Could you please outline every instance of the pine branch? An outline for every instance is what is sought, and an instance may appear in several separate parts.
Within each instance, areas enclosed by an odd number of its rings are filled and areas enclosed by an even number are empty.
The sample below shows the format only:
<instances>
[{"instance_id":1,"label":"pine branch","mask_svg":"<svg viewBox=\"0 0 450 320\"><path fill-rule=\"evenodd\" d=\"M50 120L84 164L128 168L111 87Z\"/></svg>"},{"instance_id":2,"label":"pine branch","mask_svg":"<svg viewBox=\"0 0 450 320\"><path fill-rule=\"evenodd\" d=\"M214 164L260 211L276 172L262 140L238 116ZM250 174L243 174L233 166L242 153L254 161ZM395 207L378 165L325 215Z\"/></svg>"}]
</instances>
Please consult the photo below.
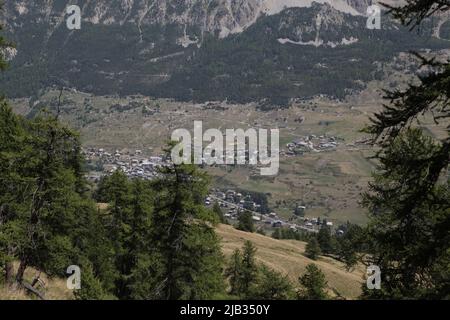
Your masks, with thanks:
<instances>
[{"instance_id":1,"label":"pine branch","mask_svg":"<svg viewBox=\"0 0 450 320\"><path fill-rule=\"evenodd\" d=\"M381 4L390 10L387 11L395 18L401 21L401 23L411 28L411 30L419 26L423 20L439 12L444 12L450 10L450 0L406 0L407 4L404 6L399 7L390 5L385 3Z\"/></svg>"}]
</instances>

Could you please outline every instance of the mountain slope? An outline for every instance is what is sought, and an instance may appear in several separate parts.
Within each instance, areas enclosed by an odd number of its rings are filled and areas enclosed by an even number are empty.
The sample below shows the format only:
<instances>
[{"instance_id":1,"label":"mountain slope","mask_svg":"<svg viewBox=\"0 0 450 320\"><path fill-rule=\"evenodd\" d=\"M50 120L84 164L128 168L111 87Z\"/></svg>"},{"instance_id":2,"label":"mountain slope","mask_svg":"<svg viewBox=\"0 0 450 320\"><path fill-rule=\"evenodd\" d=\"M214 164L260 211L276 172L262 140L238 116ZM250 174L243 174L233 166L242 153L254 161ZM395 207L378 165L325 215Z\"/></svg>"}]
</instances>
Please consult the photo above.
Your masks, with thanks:
<instances>
[{"instance_id":1,"label":"mountain slope","mask_svg":"<svg viewBox=\"0 0 450 320\"><path fill-rule=\"evenodd\" d=\"M92 1L81 1L83 20L82 30L71 31L66 28L64 10L69 0L30 1L23 0L18 2L8 2L1 22L6 25L6 36L16 44L16 49L10 57L11 69L0 77L0 91L11 97L24 97L37 95L41 89L54 85L70 87L96 94L137 94L200 101L229 99L238 102L268 99L274 104L285 104L290 98L302 98L323 94L340 98L353 91L361 89L367 81L380 78L382 74L377 73L377 63L390 60L398 52L423 48L439 49L449 47L449 42L432 38L431 26L425 26L421 34L411 33L383 17L383 30L366 30L366 19L362 14L370 1L339 0L314 2L307 0L237 0L193 1L162 0Z\"/></svg>"},{"instance_id":2,"label":"mountain slope","mask_svg":"<svg viewBox=\"0 0 450 320\"><path fill-rule=\"evenodd\" d=\"M387 19L383 20L383 30L366 30L366 18L343 13L330 6L316 4L309 8L294 8L286 9L276 15L261 18L243 33L230 36L223 40L211 39L184 65L178 68L167 82L150 90L151 94L166 97L175 97L182 100L205 101L226 99L243 103L267 98L274 104L286 104L290 98L307 98L320 94L341 98L355 90L361 90L369 80L381 80L384 76L380 69L380 64L389 61L400 52L424 48L437 49L449 47L449 42L441 41L430 37L430 26L425 26L421 34L412 33Z\"/></svg>"}]
</instances>

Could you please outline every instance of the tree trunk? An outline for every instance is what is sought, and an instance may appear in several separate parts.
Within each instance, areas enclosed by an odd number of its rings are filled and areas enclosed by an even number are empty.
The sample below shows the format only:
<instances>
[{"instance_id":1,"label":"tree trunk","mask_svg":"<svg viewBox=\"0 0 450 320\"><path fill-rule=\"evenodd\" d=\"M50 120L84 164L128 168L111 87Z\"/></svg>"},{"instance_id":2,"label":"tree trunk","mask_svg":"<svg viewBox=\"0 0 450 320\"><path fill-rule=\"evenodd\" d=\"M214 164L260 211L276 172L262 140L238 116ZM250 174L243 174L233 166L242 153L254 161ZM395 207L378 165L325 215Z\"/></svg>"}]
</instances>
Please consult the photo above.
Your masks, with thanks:
<instances>
[{"instance_id":1,"label":"tree trunk","mask_svg":"<svg viewBox=\"0 0 450 320\"><path fill-rule=\"evenodd\" d=\"M7 262L5 266L5 282L8 287L12 285L14 280L14 267L12 262Z\"/></svg>"},{"instance_id":2,"label":"tree trunk","mask_svg":"<svg viewBox=\"0 0 450 320\"><path fill-rule=\"evenodd\" d=\"M23 279L24 273L27 267L27 265L26 261L22 260L19 266L19 268L16 277L16 282L20 284L22 283Z\"/></svg>"}]
</instances>

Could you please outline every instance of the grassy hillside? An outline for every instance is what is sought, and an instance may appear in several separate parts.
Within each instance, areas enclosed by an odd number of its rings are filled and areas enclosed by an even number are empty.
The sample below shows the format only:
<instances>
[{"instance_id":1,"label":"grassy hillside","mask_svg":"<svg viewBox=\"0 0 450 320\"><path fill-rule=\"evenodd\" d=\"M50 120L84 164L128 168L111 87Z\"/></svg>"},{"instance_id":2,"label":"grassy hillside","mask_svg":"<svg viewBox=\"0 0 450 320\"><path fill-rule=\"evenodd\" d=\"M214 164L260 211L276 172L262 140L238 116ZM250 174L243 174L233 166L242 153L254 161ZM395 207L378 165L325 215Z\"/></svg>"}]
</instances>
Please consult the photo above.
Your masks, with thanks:
<instances>
[{"instance_id":1,"label":"grassy hillside","mask_svg":"<svg viewBox=\"0 0 450 320\"><path fill-rule=\"evenodd\" d=\"M271 268L289 276L292 282L296 284L299 276L304 273L306 266L310 263L316 263L322 270L325 274L330 288L334 288L343 296L349 299L356 299L361 292L361 285L363 277L363 271L361 267L352 272L346 272L343 264L333 259L326 257L322 257L316 261L311 260L303 255L306 243L302 242L290 240L278 240L257 234L239 231L232 227L227 225L218 225L217 232L222 239L223 252L226 257L230 256L234 249L241 248L246 240L252 241L258 250L256 255L259 262L263 263ZM47 287L45 291L46 299L53 300L65 300L74 299L71 291L66 288L66 281L63 279L49 279L46 275L42 275L42 279L47 283ZM22 291L8 292L0 283L0 300L27 300L34 298ZM34 269L28 269L25 278L30 283L36 273Z\"/></svg>"},{"instance_id":2,"label":"grassy hillside","mask_svg":"<svg viewBox=\"0 0 450 320\"><path fill-rule=\"evenodd\" d=\"M253 233L242 232L228 225L220 225L217 229L218 235L222 238L223 252L227 257L231 255L234 250L243 246L244 242L248 240L252 242L258 250L256 254L258 261L263 263L271 268L289 276L289 277L296 285L299 276L303 274L307 265L311 263L317 264L325 274L330 287L335 289L343 296L349 299L355 299L361 294L361 285L363 281L363 268L358 266L354 272L347 272L343 264L333 259L326 257L322 257L316 261L309 259L303 255L306 243L292 240L279 240Z\"/></svg>"},{"instance_id":3,"label":"grassy hillside","mask_svg":"<svg viewBox=\"0 0 450 320\"><path fill-rule=\"evenodd\" d=\"M71 291L67 289L66 280L58 278L50 278L46 275L42 273L41 278L46 284L46 290L38 289L42 292L45 292L45 296L47 300L69 300L73 299L73 295ZM3 283L0 283L0 300L26 300L37 299L37 297L27 294L24 290L19 290L12 292L6 289L3 285ZM29 283L33 280L37 273L37 271L31 268L28 268L25 274L25 281ZM15 264L15 268L17 271L18 264Z\"/></svg>"}]
</instances>

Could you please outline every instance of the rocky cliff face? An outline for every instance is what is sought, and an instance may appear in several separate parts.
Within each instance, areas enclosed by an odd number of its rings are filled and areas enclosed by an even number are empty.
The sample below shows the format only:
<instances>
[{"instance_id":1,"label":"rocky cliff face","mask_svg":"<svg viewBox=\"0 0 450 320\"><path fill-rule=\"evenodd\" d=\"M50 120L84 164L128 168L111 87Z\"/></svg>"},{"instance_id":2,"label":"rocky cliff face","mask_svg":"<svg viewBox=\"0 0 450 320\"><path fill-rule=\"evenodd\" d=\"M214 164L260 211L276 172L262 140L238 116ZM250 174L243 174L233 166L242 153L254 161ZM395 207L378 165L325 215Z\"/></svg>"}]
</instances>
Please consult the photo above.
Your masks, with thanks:
<instances>
[{"instance_id":1,"label":"rocky cliff face","mask_svg":"<svg viewBox=\"0 0 450 320\"><path fill-rule=\"evenodd\" d=\"M20 0L18 1L6 1L2 21L11 31L25 23L36 22L46 22L54 29L64 21L64 8L70 4L77 4L81 7L83 20L93 24L122 25L128 22L134 23L138 26L160 24L158 25L179 24L197 28L204 32L211 32L223 38L231 33L240 32L255 22L260 16L276 14L286 8L293 7L309 7L315 2L322 4L326 3L338 10L355 15L363 14L373 0L223 0L92 0L78 1L58 0Z\"/></svg>"}]
</instances>

